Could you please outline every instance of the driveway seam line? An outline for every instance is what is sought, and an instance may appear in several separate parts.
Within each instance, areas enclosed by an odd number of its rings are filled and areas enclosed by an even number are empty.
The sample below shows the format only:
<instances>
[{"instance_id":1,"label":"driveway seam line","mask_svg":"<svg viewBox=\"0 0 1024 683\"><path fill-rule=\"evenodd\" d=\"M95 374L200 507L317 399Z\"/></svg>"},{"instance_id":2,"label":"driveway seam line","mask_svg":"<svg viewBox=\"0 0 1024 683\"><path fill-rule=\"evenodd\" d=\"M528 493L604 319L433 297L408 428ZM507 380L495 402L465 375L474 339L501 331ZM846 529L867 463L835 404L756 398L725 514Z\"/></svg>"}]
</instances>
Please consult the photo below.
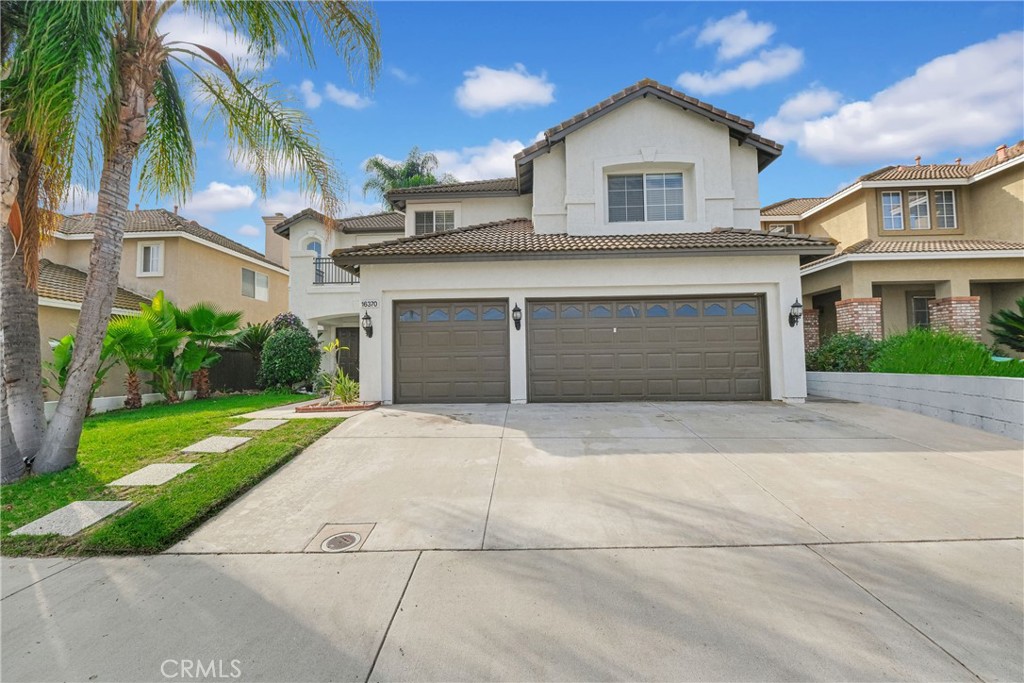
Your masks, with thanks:
<instances>
[{"instance_id":1,"label":"driveway seam line","mask_svg":"<svg viewBox=\"0 0 1024 683\"><path fill-rule=\"evenodd\" d=\"M827 540L831 542L831 538L781 500L773 493L766 488L750 474L718 449L704 437L698 435L694 432L695 436L714 452L719 455L742 474L752 481L755 485L777 502L784 508L796 516L810 528ZM688 429L690 428L670 414L666 412L670 419L677 422Z\"/></svg>"},{"instance_id":2,"label":"driveway seam line","mask_svg":"<svg viewBox=\"0 0 1024 683\"><path fill-rule=\"evenodd\" d=\"M85 562L89 559L93 559L88 557L84 557L73 562L68 566L61 569L15 591L8 595L1 597L0 601L5 600L14 596L40 583L56 576Z\"/></svg>"},{"instance_id":3,"label":"driveway seam line","mask_svg":"<svg viewBox=\"0 0 1024 683\"><path fill-rule=\"evenodd\" d=\"M500 461L505 439L505 433L509 412L512 405L508 405L505 416L502 428L502 434L499 440L499 449L495 467L485 520L483 532L481 541L480 550L485 550L486 536L489 523L489 518L496 484L497 476L500 465Z\"/></svg>"},{"instance_id":4,"label":"driveway seam line","mask_svg":"<svg viewBox=\"0 0 1024 683\"><path fill-rule=\"evenodd\" d=\"M485 548L484 552L583 551L606 550L654 550L689 549L693 550L732 549L785 548L808 546L818 547L899 544L995 542L1016 541L1024 541L1024 536L998 537L919 539L855 540L832 540L817 542L708 544L644 545L600 546L546 546L503 548ZM259 555L309 555L302 551L250 551L167 552L161 553L153 557L171 556L178 557L227 555L232 556ZM436 548L407 548L363 550L347 554L370 554L444 552L458 553L469 552L481 552L480 548Z\"/></svg>"},{"instance_id":5,"label":"driveway seam line","mask_svg":"<svg viewBox=\"0 0 1024 683\"><path fill-rule=\"evenodd\" d=\"M984 683L984 679L976 673L962 661L937 642L878 596L825 556L818 552L808 544L806 548L823 560L828 565L870 596L886 609L961 666L979 681Z\"/></svg>"},{"instance_id":6,"label":"driveway seam line","mask_svg":"<svg viewBox=\"0 0 1024 683\"><path fill-rule=\"evenodd\" d=\"M369 683L394 621L399 611L419 561L424 551L419 551L413 565L409 575L397 602L395 607L373 659L364 683Z\"/></svg>"}]
</instances>

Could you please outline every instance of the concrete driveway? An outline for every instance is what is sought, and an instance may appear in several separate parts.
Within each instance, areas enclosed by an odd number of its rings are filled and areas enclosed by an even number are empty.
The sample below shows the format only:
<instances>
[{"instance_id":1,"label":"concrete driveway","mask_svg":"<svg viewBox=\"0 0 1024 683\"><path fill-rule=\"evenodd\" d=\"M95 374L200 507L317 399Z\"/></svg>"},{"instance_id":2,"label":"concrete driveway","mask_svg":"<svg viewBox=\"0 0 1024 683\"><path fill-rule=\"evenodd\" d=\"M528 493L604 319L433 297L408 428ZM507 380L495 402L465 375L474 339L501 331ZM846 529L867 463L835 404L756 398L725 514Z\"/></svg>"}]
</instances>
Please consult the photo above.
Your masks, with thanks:
<instances>
[{"instance_id":1,"label":"concrete driveway","mask_svg":"<svg viewBox=\"0 0 1024 683\"><path fill-rule=\"evenodd\" d=\"M4 561L3 679L164 680L161 663L185 658L237 662L247 680L1023 680L1024 459L1020 443L899 411L857 404L824 402L795 406L765 403L425 406L381 409L350 419L162 557L61 562L41 560ZM358 553L332 555L316 552L326 524L359 529L366 537Z\"/></svg>"}]
</instances>

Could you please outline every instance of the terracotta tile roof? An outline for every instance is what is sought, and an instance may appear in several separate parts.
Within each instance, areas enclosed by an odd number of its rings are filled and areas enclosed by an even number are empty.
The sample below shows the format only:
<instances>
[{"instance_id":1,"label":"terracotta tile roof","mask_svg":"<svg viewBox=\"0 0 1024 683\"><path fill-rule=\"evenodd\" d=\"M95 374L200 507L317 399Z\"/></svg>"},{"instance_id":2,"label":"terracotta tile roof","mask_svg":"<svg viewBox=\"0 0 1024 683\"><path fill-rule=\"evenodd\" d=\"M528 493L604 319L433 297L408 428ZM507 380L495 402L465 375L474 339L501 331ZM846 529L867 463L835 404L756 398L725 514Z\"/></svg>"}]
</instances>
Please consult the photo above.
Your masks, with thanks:
<instances>
[{"instance_id":1,"label":"terracotta tile roof","mask_svg":"<svg viewBox=\"0 0 1024 683\"><path fill-rule=\"evenodd\" d=\"M710 232L591 236L560 234L538 234L534 232L532 222L526 218L515 218L444 232L410 237L369 245L363 245L334 251L332 256L338 265L349 266L361 263L380 262L395 258L422 258L426 260L439 257L561 254L565 255L598 253L675 252L696 252L742 250L792 250L808 254L823 254L835 248L832 241L804 236L770 235L758 231L719 229Z\"/></svg>"},{"instance_id":2,"label":"terracotta tile roof","mask_svg":"<svg viewBox=\"0 0 1024 683\"><path fill-rule=\"evenodd\" d=\"M82 304L87 277L86 273L66 265L56 264L46 259L41 259L38 283L38 293L40 297ZM140 303L149 303L150 299L134 292L118 287L113 304L115 308L137 311Z\"/></svg>"},{"instance_id":3,"label":"terracotta tile roof","mask_svg":"<svg viewBox=\"0 0 1024 683\"><path fill-rule=\"evenodd\" d=\"M338 219L332 222L323 214L311 208L306 208L281 222L273 227L275 233L287 237L292 226L306 219L310 219L326 225L332 224L334 228L348 234L363 234L396 232L404 230L405 215L401 213L392 211Z\"/></svg>"},{"instance_id":4,"label":"terracotta tile roof","mask_svg":"<svg viewBox=\"0 0 1024 683\"><path fill-rule=\"evenodd\" d=\"M545 131L544 138L525 148L515 156L518 159L540 150L549 145L551 138L612 108L635 93L645 90L652 90L667 95L685 105L689 109L716 119L725 119L737 127L753 131L754 123L685 94L651 79L644 79L612 95L599 103ZM781 152L782 146L774 141L762 137L749 132L750 137Z\"/></svg>"},{"instance_id":5,"label":"terracotta tile roof","mask_svg":"<svg viewBox=\"0 0 1024 683\"><path fill-rule=\"evenodd\" d=\"M943 180L969 178L978 173L992 168L1024 154L1024 139L1006 148L1002 156L997 152L971 164L936 164L922 165L888 166L877 170L860 177L860 181L923 180Z\"/></svg>"},{"instance_id":6,"label":"terracotta tile roof","mask_svg":"<svg viewBox=\"0 0 1024 683\"><path fill-rule=\"evenodd\" d=\"M129 212L125 229L125 234L137 234L167 232L182 232L279 268L282 267L268 259L261 253L247 247L182 216L163 209L149 209ZM65 216L58 229L63 234L93 234L96 215L91 213Z\"/></svg>"},{"instance_id":7,"label":"terracotta tile roof","mask_svg":"<svg viewBox=\"0 0 1024 683\"><path fill-rule=\"evenodd\" d=\"M826 196L821 198L791 198L763 207L760 212L762 216L798 215L807 210L827 200Z\"/></svg>"},{"instance_id":8,"label":"terracotta tile roof","mask_svg":"<svg viewBox=\"0 0 1024 683\"><path fill-rule=\"evenodd\" d=\"M839 252L807 264L803 268L819 266L824 263L834 261L845 255L854 254L900 254L959 253L985 251L1024 251L1024 243L1019 243L991 240L964 239L924 240L913 238L909 239L862 240Z\"/></svg>"},{"instance_id":9,"label":"terracotta tile roof","mask_svg":"<svg viewBox=\"0 0 1024 683\"><path fill-rule=\"evenodd\" d=\"M439 194L489 192L518 192L518 187L516 177L507 177L505 178L490 179L462 182L428 185L405 188L399 188L392 190L388 193L388 198L426 194Z\"/></svg>"}]
</instances>

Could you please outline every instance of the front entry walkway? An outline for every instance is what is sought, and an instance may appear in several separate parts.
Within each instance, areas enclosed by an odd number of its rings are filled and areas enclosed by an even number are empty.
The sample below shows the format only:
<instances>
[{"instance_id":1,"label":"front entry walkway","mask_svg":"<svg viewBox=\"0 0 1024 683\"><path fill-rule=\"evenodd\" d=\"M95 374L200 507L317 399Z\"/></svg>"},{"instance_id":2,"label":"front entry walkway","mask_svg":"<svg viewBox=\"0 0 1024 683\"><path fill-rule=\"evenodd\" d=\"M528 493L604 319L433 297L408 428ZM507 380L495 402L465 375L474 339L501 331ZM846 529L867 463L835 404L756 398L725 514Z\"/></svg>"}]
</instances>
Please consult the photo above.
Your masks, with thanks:
<instances>
[{"instance_id":1,"label":"front entry walkway","mask_svg":"<svg viewBox=\"0 0 1024 683\"><path fill-rule=\"evenodd\" d=\"M1024 549L1021 508L1024 484L1021 443L911 414L865 405L830 402L794 406L767 403L427 406L378 409L349 420L165 554L151 558L95 558L71 564L47 560L4 560L2 679L161 680L185 659L237 666L243 680L1023 680ZM358 552L336 554L319 552L328 524L360 531Z\"/></svg>"}]
</instances>

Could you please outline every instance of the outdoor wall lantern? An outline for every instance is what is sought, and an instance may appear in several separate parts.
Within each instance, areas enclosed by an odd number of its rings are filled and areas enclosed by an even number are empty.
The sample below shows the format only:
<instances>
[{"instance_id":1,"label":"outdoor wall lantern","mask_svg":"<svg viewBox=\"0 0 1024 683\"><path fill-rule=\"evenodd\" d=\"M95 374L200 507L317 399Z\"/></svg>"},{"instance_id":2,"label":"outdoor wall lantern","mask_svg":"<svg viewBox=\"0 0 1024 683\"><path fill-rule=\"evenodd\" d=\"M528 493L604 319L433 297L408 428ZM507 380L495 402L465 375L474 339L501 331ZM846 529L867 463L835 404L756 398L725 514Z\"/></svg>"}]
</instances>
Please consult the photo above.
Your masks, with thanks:
<instances>
[{"instance_id":1,"label":"outdoor wall lantern","mask_svg":"<svg viewBox=\"0 0 1024 683\"><path fill-rule=\"evenodd\" d=\"M512 311L512 319L514 323L515 328L517 331L521 329L522 317L522 311L517 302Z\"/></svg>"},{"instance_id":2,"label":"outdoor wall lantern","mask_svg":"<svg viewBox=\"0 0 1024 683\"><path fill-rule=\"evenodd\" d=\"M799 299L796 299L793 305L791 306L789 314L789 323L791 327L795 327L802 317L803 315L803 305Z\"/></svg>"},{"instance_id":3,"label":"outdoor wall lantern","mask_svg":"<svg viewBox=\"0 0 1024 683\"><path fill-rule=\"evenodd\" d=\"M372 320L368 313L369 312L365 312L361 319L361 326L366 334L367 338L372 338L373 334L373 327Z\"/></svg>"}]
</instances>

